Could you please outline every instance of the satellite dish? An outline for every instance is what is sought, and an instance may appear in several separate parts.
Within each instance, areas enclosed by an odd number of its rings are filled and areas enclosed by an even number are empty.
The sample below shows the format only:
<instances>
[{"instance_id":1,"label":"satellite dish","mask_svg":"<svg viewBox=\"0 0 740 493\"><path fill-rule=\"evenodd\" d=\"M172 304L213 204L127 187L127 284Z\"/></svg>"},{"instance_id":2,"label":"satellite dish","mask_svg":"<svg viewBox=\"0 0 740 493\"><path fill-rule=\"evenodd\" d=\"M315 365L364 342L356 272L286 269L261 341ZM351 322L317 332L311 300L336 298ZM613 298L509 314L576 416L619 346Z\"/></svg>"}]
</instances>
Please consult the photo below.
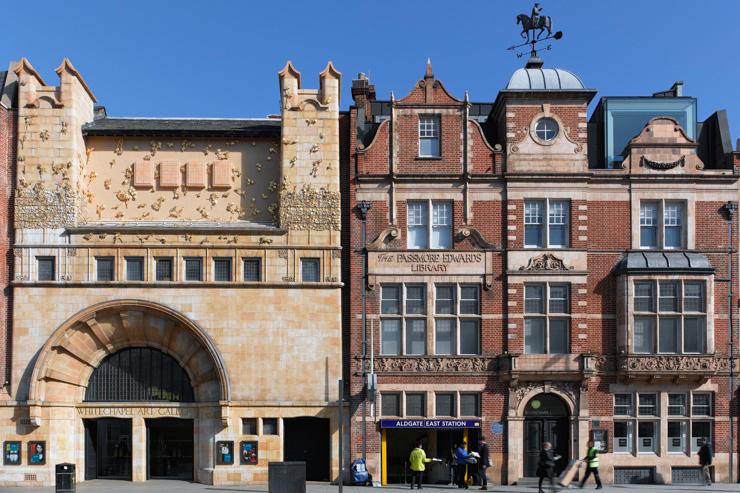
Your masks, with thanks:
<instances>
[{"instance_id":1,"label":"satellite dish","mask_svg":"<svg viewBox=\"0 0 740 493\"><path fill-rule=\"evenodd\" d=\"M562 31L557 31L553 36L553 38L557 40L561 39L563 35Z\"/></svg>"}]
</instances>

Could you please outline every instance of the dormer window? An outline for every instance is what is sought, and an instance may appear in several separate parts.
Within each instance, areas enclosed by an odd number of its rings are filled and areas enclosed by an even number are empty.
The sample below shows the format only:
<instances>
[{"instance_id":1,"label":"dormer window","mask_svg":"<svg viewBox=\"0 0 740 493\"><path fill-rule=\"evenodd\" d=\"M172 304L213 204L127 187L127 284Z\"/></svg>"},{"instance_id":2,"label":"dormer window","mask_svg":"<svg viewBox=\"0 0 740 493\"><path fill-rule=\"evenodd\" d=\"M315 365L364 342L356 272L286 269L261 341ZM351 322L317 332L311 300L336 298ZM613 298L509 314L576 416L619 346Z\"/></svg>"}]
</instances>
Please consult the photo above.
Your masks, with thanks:
<instances>
[{"instance_id":1,"label":"dormer window","mask_svg":"<svg viewBox=\"0 0 740 493\"><path fill-rule=\"evenodd\" d=\"M555 119L548 117L543 117L538 120L535 126L535 132L537 137L541 140L547 142L554 140L557 135L559 131L559 126Z\"/></svg>"},{"instance_id":2,"label":"dormer window","mask_svg":"<svg viewBox=\"0 0 740 493\"><path fill-rule=\"evenodd\" d=\"M439 116L431 115L421 115L419 119L419 157L440 157L440 121Z\"/></svg>"}]
</instances>

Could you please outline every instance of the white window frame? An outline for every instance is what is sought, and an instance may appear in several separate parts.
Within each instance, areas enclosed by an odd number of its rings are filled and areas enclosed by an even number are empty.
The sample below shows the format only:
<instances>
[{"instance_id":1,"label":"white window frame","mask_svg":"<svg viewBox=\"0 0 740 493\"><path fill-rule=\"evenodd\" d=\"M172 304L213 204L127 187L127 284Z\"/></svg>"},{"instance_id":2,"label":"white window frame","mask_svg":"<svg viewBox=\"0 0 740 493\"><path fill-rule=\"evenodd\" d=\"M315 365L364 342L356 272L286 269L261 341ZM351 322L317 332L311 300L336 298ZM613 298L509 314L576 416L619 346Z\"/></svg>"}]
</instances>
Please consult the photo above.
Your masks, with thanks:
<instances>
[{"instance_id":1,"label":"white window frame","mask_svg":"<svg viewBox=\"0 0 740 493\"><path fill-rule=\"evenodd\" d=\"M465 283L432 283L433 329L433 355L441 354L437 352L437 325L438 321L443 320L452 321L453 339L453 347L451 353L444 353L443 355L480 355L482 343L481 338L481 296L479 284ZM472 321L477 323L478 340L477 341L477 352L469 353L461 351L461 334L463 322ZM437 291L438 287L453 287L453 313L449 314L437 313ZM464 288L477 288L477 313L463 313L461 309L462 301L462 293Z\"/></svg>"},{"instance_id":2,"label":"white window frame","mask_svg":"<svg viewBox=\"0 0 740 493\"><path fill-rule=\"evenodd\" d=\"M454 224L454 202L451 200L407 200L407 245L408 249L421 250L429 249L434 250L445 250L453 248L453 236L452 232ZM412 226L423 227L426 231L426 239L425 246L416 246L411 243L411 236L408 229ZM411 223L411 205L422 205L422 212L425 211L426 223ZM449 232L445 237L449 246L444 246L434 245L433 241L435 228L440 228L443 227ZM446 205L449 213L442 217L435 211L435 206ZM444 223L440 223L439 220L444 220Z\"/></svg>"},{"instance_id":3,"label":"white window frame","mask_svg":"<svg viewBox=\"0 0 740 493\"><path fill-rule=\"evenodd\" d=\"M684 200L648 199L641 199L639 203L638 230L638 245L640 249L649 250L677 250L686 249L688 241L687 226L687 215L688 203ZM680 227L680 246L670 246L666 245L666 227ZM653 227L657 230L655 234L656 242L655 246L647 245L643 245L642 238L643 240L642 227ZM654 204L656 211L655 221L654 224L647 224L647 218L643 212L643 205ZM666 217L668 204L669 206L678 205L680 209L677 217L671 218ZM679 221L679 224L672 224L673 220Z\"/></svg>"},{"instance_id":4,"label":"white window frame","mask_svg":"<svg viewBox=\"0 0 740 493\"><path fill-rule=\"evenodd\" d=\"M410 356L423 356L428 354L427 347L428 331L430 330L428 320L428 301L429 297L428 284L424 283L412 283L387 283L381 284L380 337L380 354L387 356L409 355ZM383 335L382 325L384 320L396 320L400 321L400 350L398 354L383 353ZM409 354L407 346L407 333L409 320L423 320L425 325L424 338L424 351L420 354ZM424 294L424 313L420 314L413 314L407 313L407 295L408 287L421 287ZM382 313L382 290L386 287L392 287L399 287L399 313Z\"/></svg>"},{"instance_id":5,"label":"white window frame","mask_svg":"<svg viewBox=\"0 0 740 493\"><path fill-rule=\"evenodd\" d=\"M418 145L418 158L437 158L441 157L441 115L435 114L419 114L418 131L419 140ZM422 154L422 140L437 141L437 154Z\"/></svg>"},{"instance_id":6,"label":"white window frame","mask_svg":"<svg viewBox=\"0 0 740 493\"><path fill-rule=\"evenodd\" d=\"M539 199L524 199L524 248L539 248L562 249L570 247L570 219L571 207L570 200L566 199L545 198ZM536 226L541 229L542 245L527 244L526 226ZM550 242L551 234L551 226L564 226L565 232L564 244L553 244ZM527 215L527 204L538 204L541 206L542 214L540 222L531 222L532 216ZM551 215L551 205L564 205L564 222L553 222Z\"/></svg>"},{"instance_id":7,"label":"white window frame","mask_svg":"<svg viewBox=\"0 0 740 493\"><path fill-rule=\"evenodd\" d=\"M570 307L572 294L570 283L555 282L551 283L547 282L533 282L531 283L524 283L524 307L525 341L524 340L525 354L568 354L571 349L570 334L571 336L571 311ZM528 319L536 320L544 320L544 331L545 353L526 353L526 324ZM553 353L551 349L550 327L553 320L566 320L566 353ZM543 295L543 312L528 312L526 306L526 296L527 286L541 286ZM565 286L567 291L566 308L566 312L551 312L550 308L551 292L551 286L555 285L560 286Z\"/></svg>"}]
</instances>

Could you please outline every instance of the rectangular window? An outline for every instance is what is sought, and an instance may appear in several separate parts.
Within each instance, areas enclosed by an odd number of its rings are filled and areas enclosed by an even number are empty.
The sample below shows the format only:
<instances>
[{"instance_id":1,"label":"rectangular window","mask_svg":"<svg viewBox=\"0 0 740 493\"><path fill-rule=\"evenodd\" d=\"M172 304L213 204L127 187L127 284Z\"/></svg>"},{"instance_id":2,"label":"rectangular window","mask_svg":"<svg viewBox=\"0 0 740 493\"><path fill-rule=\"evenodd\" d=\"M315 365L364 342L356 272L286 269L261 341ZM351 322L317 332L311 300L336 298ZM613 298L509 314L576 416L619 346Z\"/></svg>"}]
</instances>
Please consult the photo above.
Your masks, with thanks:
<instances>
[{"instance_id":1,"label":"rectangular window","mask_svg":"<svg viewBox=\"0 0 740 493\"><path fill-rule=\"evenodd\" d=\"M259 282L261 279L261 259L258 257L252 257L248 258L243 258L243 277L244 281L253 282Z\"/></svg>"},{"instance_id":2,"label":"rectangular window","mask_svg":"<svg viewBox=\"0 0 740 493\"><path fill-rule=\"evenodd\" d=\"M264 435L279 435L278 426L278 418L262 418L262 428L263 426L262 433Z\"/></svg>"},{"instance_id":3,"label":"rectangular window","mask_svg":"<svg viewBox=\"0 0 740 493\"><path fill-rule=\"evenodd\" d=\"M407 201L407 241L409 249L452 249L453 204L449 201ZM429 214L431 208L431 225Z\"/></svg>"},{"instance_id":4,"label":"rectangular window","mask_svg":"<svg viewBox=\"0 0 740 493\"><path fill-rule=\"evenodd\" d=\"M96 263L97 281L114 281L114 257L96 257Z\"/></svg>"},{"instance_id":5,"label":"rectangular window","mask_svg":"<svg viewBox=\"0 0 740 493\"><path fill-rule=\"evenodd\" d=\"M302 282L320 282L320 264L318 258L301 258L301 276Z\"/></svg>"},{"instance_id":6,"label":"rectangular window","mask_svg":"<svg viewBox=\"0 0 740 493\"><path fill-rule=\"evenodd\" d=\"M460 354L480 354L480 335L479 320L460 320Z\"/></svg>"},{"instance_id":7,"label":"rectangular window","mask_svg":"<svg viewBox=\"0 0 740 493\"><path fill-rule=\"evenodd\" d=\"M406 285L406 315L421 315L426 314L426 299L425 295L426 287L425 285Z\"/></svg>"},{"instance_id":8,"label":"rectangular window","mask_svg":"<svg viewBox=\"0 0 740 493\"><path fill-rule=\"evenodd\" d=\"M682 393L668 393L668 416L687 416L687 395Z\"/></svg>"},{"instance_id":9,"label":"rectangular window","mask_svg":"<svg viewBox=\"0 0 740 493\"><path fill-rule=\"evenodd\" d=\"M686 453L686 445L688 433L688 421L669 421L667 424L667 431L668 453Z\"/></svg>"},{"instance_id":10,"label":"rectangular window","mask_svg":"<svg viewBox=\"0 0 740 493\"><path fill-rule=\"evenodd\" d=\"M480 287L478 286L463 285L461 288L460 314L473 315L479 315L480 313L479 301L480 295Z\"/></svg>"},{"instance_id":11,"label":"rectangular window","mask_svg":"<svg viewBox=\"0 0 740 493\"><path fill-rule=\"evenodd\" d=\"M439 315L450 315L455 314L455 285L436 285L435 308L435 313Z\"/></svg>"},{"instance_id":12,"label":"rectangular window","mask_svg":"<svg viewBox=\"0 0 740 493\"><path fill-rule=\"evenodd\" d=\"M50 256L41 256L36 258L37 260L37 277L38 281L55 281L55 258Z\"/></svg>"},{"instance_id":13,"label":"rectangular window","mask_svg":"<svg viewBox=\"0 0 740 493\"><path fill-rule=\"evenodd\" d=\"M425 394L421 393L406 393L406 401L405 416L420 417L426 416L425 405Z\"/></svg>"},{"instance_id":14,"label":"rectangular window","mask_svg":"<svg viewBox=\"0 0 740 493\"><path fill-rule=\"evenodd\" d=\"M614 436L613 449L615 453L633 453L634 431L634 421L614 421Z\"/></svg>"},{"instance_id":15,"label":"rectangular window","mask_svg":"<svg viewBox=\"0 0 740 493\"><path fill-rule=\"evenodd\" d=\"M679 319L674 317L661 317L659 321L659 353L675 353L679 352Z\"/></svg>"},{"instance_id":16,"label":"rectangular window","mask_svg":"<svg viewBox=\"0 0 740 493\"><path fill-rule=\"evenodd\" d=\"M401 319L381 319L381 355L401 355Z\"/></svg>"},{"instance_id":17,"label":"rectangular window","mask_svg":"<svg viewBox=\"0 0 740 493\"><path fill-rule=\"evenodd\" d=\"M705 421L693 421L691 424L691 453L697 453L700 447L699 441L703 438L710 442L711 440L711 422Z\"/></svg>"},{"instance_id":18,"label":"rectangular window","mask_svg":"<svg viewBox=\"0 0 740 493\"><path fill-rule=\"evenodd\" d=\"M435 322L435 354L440 355L451 355L456 354L455 333L455 319L437 319Z\"/></svg>"},{"instance_id":19,"label":"rectangular window","mask_svg":"<svg viewBox=\"0 0 740 493\"><path fill-rule=\"evenodd\" d=\"M401 314L401 285L383 285L381 289L381 314Z\"/></svg>"},{"instance_id":20,"label":"rectangular window","mask_svg":"<svg viewBox=\"0 0 740 493\"><path fill-rule=\"evenodd\" d=\"M684 291L683 306L684 304L684 311L689 312L698 312L702 313L705 312L705 303L704 288L705 284L703 282L685 281L683 285Z\"/></svg>"},{"instance_id":21,"label":"rectangular window","mask_svg":"<svg viewBox=\"0 0 740 493\"><path fill-rule=\"evenodd\" d=\"M426 332L426 319L406 319L406 354L411 355L421 355L425 354Z\"/></svg>"},{"instance_id":22,"label":"rectangular window","mask_svg":"<svg viewBox=\"0 0 740 493\"><path fill-rule=\"evenodd\" d=\"M419 157L440 157L440 120L439 116L431 115L421 115L419 118Z\"/></svg>"},{"instance_id":23,"label":"rectangular window","mask_svg":"<svg viewBox=\"0 0 740 493\"><path fill-rule=\"evenodd\" d=\"M679 312L679 283L670 281L661 281L659 284L659 311L664 312Z\"/></svg>"},{"instance_id":24,"label":"rectangular window","mask_svg":"<svg viewBox=\"0 0 740 493\"><path fill-rule=\"evenodd\" d=\"M126 267L126 279L129 281L144 281L144 257L125 257Z\"/></svg>"},{"instance_id":25,"label":"rectangular window","mask_svg":"<svg viewBox=\"0 0 740 493\"><path fill-rule=\"evenodd\" d=\"M706 334L705 321L705 317L684 317L684 331L683 335L684 353L706 353L706 343L705 338Z\"/></svg>"},{"instance_id":26,"label":"rectangular window","mask_svg":"<svg viewBox=\"0 0 740 493\"><path fill-rule=\"evenodd\" d=\"M257 418L242 418L242 435L258 435L257 424Z\"/></svg>"},{"instance_id":27,"label":"rectangular window","mask_svg":"<svg viewBox=\"0 0 740 493\"><path fill-rule=\"evenodd\" d=\"M202 257L187 257L184 259L185 265L185 281L202 281Z\"/></svg>"},{"instance_id":28,"label":"rectangular window","mask_svg":"<svg viewBox=\"0 0 740 493\"><path fill-rule=\"evenodd\" d=\"M565 200L525 200L524 207L525 247L532 248L566 248L569 244L569 201Z\"/></svg>"},{"instance_id":29,"label":"rectangular window","mask_svg":"<svg viewBox=\"0 0 740 493\"><path fill-rule=\"evenodd\" d=\"M640 244L641 248L658 248L658 202L640 202Z\"/></svg>"},{"instance_id":30,"label":"rectangular window","mask_svg":"<svg viewBox=\"0 0 740 493\"><path fill-rule=\"evenodd\" d=\"M657 443L658 439L657 435L658 423L651 421L640 421L638 424L638 452L643 453L655 453L657 449Z\"/></svg>"},{"instance_id":31,"label":"rectangular window","mask_svg":"<svg viewBox=\"0 0 740 493\"><path fill-rule=\"evenodd\" d=\"M155 259L156 281L173 281L173 262L171 257L167 257L165 258L161 257Z\"/></svg>"},{"instance_id":32,"label":"rectangular window","mask_svg":"<svg viewBox=\"0 0 740 493\"><path fill-rule=\"evenodd\" d=\"M648 249L679 249L685 247L685 222L686 214L684 202L674 201L650 200L652 201L640 201L640 247Z\"/></svg>"},{"instance_id":33,"label":"rectangular window","mask_svg":"<svg viewBox=\"0 0 740 493\"><path fill-rule=\"evenodd\" d=\"M623 393L621 394L614 394L614 415L621 416L634 416L633 395L628 393Z\"/></svg>"},{"instance_id":34,"label":"rectangular window","mask_svg":"<svg viewBox=\"0 0 740 493\"><path fill-rule=\"evenodd\" d=\"M657 406L657 395L650 393L639 393L638 396L638 406L639 416L657 416L658 407Z\"/></svg>"},{"instance_id":35,"label":"rectangular window","mask_svg":"<svg viewBox=\"0 0 740 493\"><path fill-rule=\"evenodd\" d=\"M214 273L214 281L221 282L230 282L232 279L232 259L228 257L218 257L213 259Z\"/></svg>"},{"instance_id":36,"label":"rectangular window","mask_svg":"<svg viewBox=\"0 0 740 493\"><path fill-rule=\"evenodd\" d=\"M569 314L569 286L565 284L525 284L524 290L525 298L525 354L563 354L569 351L569 319L562 316Z\"/></svg>"},{"instance_id":37,"label":"rectangular window","mask_svg":"<svg viewBox=\"0 0 740 493\"><path fill-rule=\"evenodd\" d=\"M711 399L712 395L709 393L693 393L692 396L692 416L711 416Z\"/></svg>"},{"instance_id":38,"label":"rectangular window","mask_svg":"<svg viewBox=\"0 0 740 493\"><path fill-rule=\"evenodd\" d=\"M634 284L635 295L634 293L634 310L637 312L655 312L654 282L642 282L636 281Z\"/></svg>"},{"instance_id":39,"label":"rectangular window","mask_svg":"<svg viewBox=\"0 0 740 493\"><path fill-rule=\"evenodd\" d=\"M460 394L460 415L467 417L480 416L480 394L468 393Z\"/></svg>"},{"instance_id":40,"label":"rectangular window","mask_svg":"<svg viewBox=\"0 0 740 493\"><path fill-rule=\"evenodd\" d=\"M666 201L664 204L664 212L663 216L664 224L664 248L669 249L682 248L683 244L683 233L682 229L683 217L683 205L679 202L670 202Z\"/></svg>"},{"instance_id":41,"label":"rectangular window","mask_svg":"<svg viewBox=\"0 0 740 493\"><path fill-rule=\"evenodd\" d=\"M648 317L635 317L634 330L634 352L644 354L653 353L655 349L655 319Z\"/></svg>"},{"instance_id":42,"label":"rectangular window","mask_svg":"<svg viewBox=\"0 0 740 493\"><path fill-rule=\"evenodd\" d=\"M435 408L436 416L453 417L455 416L455 394L451 393L435 393Z\"/></svg>"},{"instance_id":43,"label":"rectangular window","mask_svg":"<svg viewBox=\"0 0 740 493\"><path fill-rule=\"evenodd\" d=\"M400 394L396 393L381 393L381 414L384 416L401 416L400 403Z\"/></svg>"}]
</instances>

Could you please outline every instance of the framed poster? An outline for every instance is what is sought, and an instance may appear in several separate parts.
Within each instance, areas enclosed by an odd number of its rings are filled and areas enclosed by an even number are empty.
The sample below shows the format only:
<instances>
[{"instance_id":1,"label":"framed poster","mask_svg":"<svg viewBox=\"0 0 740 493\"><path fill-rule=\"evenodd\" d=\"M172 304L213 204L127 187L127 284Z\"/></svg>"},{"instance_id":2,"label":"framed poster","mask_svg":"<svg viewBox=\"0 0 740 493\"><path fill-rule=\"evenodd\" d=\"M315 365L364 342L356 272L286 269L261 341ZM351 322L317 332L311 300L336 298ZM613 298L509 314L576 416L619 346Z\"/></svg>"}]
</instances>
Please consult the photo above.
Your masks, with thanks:
<instances>
[{"instance_id":1,"label":"framed poster","mask_svg":"<svg viewBox=\"0 0 740 493\"><path fill-rule=\"evenodd\" d=\"M608 430L604 429L591 429L591 438L594 443L594 447L601 453L608 453ZM625 444L626 446L626 439Z\"/></svg>"},{"instance_id":2,"label":"framed poster","mask_svg":"<svg viewBox=\"0 0 740 493\"><path fill-rule=\"evenodd\" d=\"M46 456L47 454L45 441L29 441L28 444L28 461L29 465L44 465L46 462Z\"/></svg>"},{"instance_id":3,"label":"framed poster","mask_svg":"<svg viewBox=\"0 0 740 493\"><path fill-rule=\"evenodd\" d=\"M240 444L240 464L245 465L258 465L258 441L241 441Z\"/></svg>"},{"instance_id":4,"label":"framed poster","mask_svg":"<svg viewBox=\"0 0 740 493\"><path fill-rule=\"evenodd\" d=\"M234 464L234 441L216 441L216 465L230 465Z\"/></svg>"},{"instance_id":5,"label":"framed poster","mask_svg":"<svg viewBox=\"0 0 740 493\"><path fill-rule=\"evenodd\" d=\"M3 465L21 465L21 441L5 441L3 445Z\"/></svg>"}]
</instances>

